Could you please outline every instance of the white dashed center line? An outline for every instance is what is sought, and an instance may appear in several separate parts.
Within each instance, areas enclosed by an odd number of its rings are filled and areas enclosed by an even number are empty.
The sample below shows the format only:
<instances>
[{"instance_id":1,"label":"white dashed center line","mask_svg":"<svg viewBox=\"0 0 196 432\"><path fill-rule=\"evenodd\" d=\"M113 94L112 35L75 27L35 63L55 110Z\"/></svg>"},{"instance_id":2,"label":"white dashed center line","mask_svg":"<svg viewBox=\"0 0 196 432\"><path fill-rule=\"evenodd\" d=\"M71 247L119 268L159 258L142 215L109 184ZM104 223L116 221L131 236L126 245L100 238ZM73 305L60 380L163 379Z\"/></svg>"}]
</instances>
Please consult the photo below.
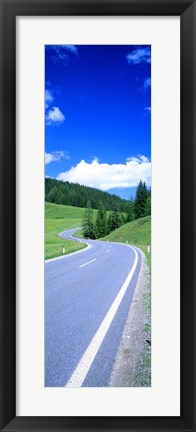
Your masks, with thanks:
<instances>
[{"instance_id":1,"label":"white dashed center line","mask_svg":"<svg viewBox=\"0 0 196 432\"><path fill-rule=\"evenodd\" d=\"M106 253L110 252L110 250L107 250Z\"/></svg>"},{"instance_id":2,"label":"white dashed center line","mask_svg":"<svg viewBox=\"0 0 196 432\"><path fill-rule=\"evenodd\" d=\"M83 355L76 368L72 374L70 378L65 387L81 387L83 383L99 349L102 343L109 328L116 313L127 290L131 281L137 266L138 260L138 254L136 250L132 248L134 251L135 257L134 262L130 271L125 281L119 291L111 306L90 343Z\"/></svg>"},{"instance_id":3,"label":"white dashed center line","mask_svg":"<svg viewBox=\"0 0 196 432\"><path fill-rule=\"evenodd\" d=\"M86 263L79 266L79 268L81 268L91 263L97 259L94 259Z\"/></svg>"}]
</instances>

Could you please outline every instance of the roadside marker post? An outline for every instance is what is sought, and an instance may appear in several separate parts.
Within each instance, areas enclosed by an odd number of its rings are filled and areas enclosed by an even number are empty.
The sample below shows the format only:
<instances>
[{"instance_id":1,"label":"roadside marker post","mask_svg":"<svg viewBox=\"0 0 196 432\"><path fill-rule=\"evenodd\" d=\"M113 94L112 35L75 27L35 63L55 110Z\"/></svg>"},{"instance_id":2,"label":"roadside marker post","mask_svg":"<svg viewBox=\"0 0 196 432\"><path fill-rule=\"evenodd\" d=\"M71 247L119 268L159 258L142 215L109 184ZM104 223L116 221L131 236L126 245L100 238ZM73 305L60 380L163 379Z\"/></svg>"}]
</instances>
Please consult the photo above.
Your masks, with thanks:
<instances>
[{"instance_id":1,"label":"roadside marker post","mask_svg":"<svg viewBox=\"0 0 196 432\"><path fill-rule=\"evenodd\" d=\"M65 248L66 247L62 246L62 253L65 254Z\"/></svg>"},{"instance_id":2,"label":"roadside marker post","mask_svg":"<svg viewBox=\"0 0 196 432\"><path fill-rule=\"evenodd\" d=\"M147 248L148 253L150 253L150 245L148 243Z\"/></svg>"}]
</instances>

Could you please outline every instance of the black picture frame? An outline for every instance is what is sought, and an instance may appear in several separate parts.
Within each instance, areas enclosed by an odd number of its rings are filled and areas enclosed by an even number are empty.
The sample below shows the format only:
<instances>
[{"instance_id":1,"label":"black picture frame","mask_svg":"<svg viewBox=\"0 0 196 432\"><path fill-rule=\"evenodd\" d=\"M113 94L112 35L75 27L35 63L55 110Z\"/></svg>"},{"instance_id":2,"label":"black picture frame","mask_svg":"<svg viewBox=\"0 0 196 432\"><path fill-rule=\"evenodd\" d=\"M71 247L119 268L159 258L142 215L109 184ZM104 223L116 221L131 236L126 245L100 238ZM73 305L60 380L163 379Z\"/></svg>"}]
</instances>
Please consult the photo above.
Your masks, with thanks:
<instances>
[{"instance_id":1,"label":"black picture frame","mask_svg":"<svg viewBox=\"0 0 196 432\"><path fill-rule=\"evenodd\" d=\"M108 430L151 431L196 431L196 386L196 291L195 287L196 273L195 257L196 251L196 142L196 2L192 0L144 0L108 1L24 0L0 0L0 27L1 31L0 64L0 159L1 163L0 174L0 316L1 323L0 330L0 430L9 431L70 431L89 430L104 431ZM16 41L16 16L44 16L73 15L92 15L173 16L180 15L181 27L181 342L181 417L20 417L16 417L16 337L15 333L16 323L16 169L16 108L16 84L15 79Z\"/></svg>"}]
</instances>

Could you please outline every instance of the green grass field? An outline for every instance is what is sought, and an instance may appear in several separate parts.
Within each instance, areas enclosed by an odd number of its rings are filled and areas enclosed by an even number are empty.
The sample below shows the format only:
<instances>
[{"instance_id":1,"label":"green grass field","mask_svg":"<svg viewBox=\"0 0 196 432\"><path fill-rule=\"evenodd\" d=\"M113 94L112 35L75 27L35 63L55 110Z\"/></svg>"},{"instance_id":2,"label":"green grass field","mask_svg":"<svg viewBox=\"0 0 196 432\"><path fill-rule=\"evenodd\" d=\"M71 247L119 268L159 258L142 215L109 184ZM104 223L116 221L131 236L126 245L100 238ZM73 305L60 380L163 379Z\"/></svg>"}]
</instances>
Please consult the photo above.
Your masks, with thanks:
<instances>
[{"instance_id":1,"label":"green grass field","mask_svg":"<svg viewBox=\"0 0 196 432\"><path fill-rule=\"evenodd\" d=\"M45 259L56 257L62 255L62 246L65 246L65 254L77 251L86 247L86 245L66 240L61 239L58 235L61 231L81 226L85 209L76 207L55 204L49 203L45 203ZM152 242L150 241L151 233L151 217L149 216L128 223L122 226L105 237L101 240L106 240L132 244L137 246L143 250L146 255L148 264L150 267L150 253L147 252L147 245ZM78 231L77 237L82 237L82 231ZM95 214L98 211L94 210Z\"/></svg>"},{"instance_id":2,"label":"green grass field","mask_svg":"<svg viewBox=\"0 0 196 432\"><path fill-rule=\"evenodd\" d=\"M62 246L66 247L65 248L65 254L77 251L86 247L86 245L77 242L61 239L58 235L62 230L70 229L81 226L82 220L84 213L85 209L82 208L60 205L50 203L46 203L45 206L45 259L56 257L62 255Z\"/></svg>"},{"instance_id":3,"label":"green grass field","mask_svg":"<svg viewBox=\"0 0 196 432\"><path fill-rule=\"evenodd\" d=\"M147 258L147 262L150 268L151 260L151 254L147 252L147 245L151 243L151 218L152 217L149 216L127 223L122 226L101 239L111 241L124 243L128 242L128 243L139 247L145 254Z\"/></svg>"}]
</instances>

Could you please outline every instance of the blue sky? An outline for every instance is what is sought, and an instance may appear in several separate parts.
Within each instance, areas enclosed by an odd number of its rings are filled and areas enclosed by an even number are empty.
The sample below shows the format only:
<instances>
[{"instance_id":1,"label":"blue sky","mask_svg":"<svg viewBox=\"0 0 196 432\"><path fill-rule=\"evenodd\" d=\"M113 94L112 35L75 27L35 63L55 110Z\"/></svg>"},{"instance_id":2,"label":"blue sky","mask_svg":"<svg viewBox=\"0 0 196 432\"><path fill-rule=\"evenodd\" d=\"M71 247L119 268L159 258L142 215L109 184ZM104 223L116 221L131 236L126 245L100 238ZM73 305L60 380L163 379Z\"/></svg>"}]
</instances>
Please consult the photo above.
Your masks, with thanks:
<instances>
[{"instance_id":1,"label":"blue sky","mask_svg":"<svg viewBox=\"0 0 196 432\"><path fill-rule=\"evenodd\" d=\"M140 179L146 182L149 187L151 180L151 47L147 45L140 46L94 45L88 46L76 45L47 45L45 49L45 158L46 165L45 175L66 181L75 182L98 188L128 199L135 194L136 187Z\"/></svg>"}]
</instances>

